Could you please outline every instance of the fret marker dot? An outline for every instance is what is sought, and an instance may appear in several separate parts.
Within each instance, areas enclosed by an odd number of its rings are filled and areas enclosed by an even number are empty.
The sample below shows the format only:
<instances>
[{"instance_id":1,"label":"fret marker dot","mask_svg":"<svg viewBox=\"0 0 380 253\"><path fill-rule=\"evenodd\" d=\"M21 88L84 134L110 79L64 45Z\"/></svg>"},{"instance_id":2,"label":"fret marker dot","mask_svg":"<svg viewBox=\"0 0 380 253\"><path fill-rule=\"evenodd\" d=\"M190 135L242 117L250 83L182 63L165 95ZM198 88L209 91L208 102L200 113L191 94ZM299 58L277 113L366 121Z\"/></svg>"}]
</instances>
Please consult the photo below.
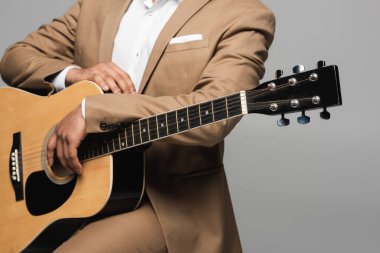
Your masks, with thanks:
<instances>
[{"instance_id":1,"label":"fret marker dot","mask_svg":"<svg viewBox=\"0 0 380 253\"><path fill-rule=\"evenodd\" d=\"M205 114L208 115L210 113L206 110Z\"/></svg>"},{"instance_id":2,"label":"fret marker dot","mask_svg":"<svg viewBox=\"0 0 380 253\"><path fill-rule=\"evenodd\" d=\"M181 118L181 122L185 121L184 120L184 118Z\"/></svg>"},{"instance_id":3,"label":"fret marker dot","mask_svg":"<svg viewBox=\"0 0 380 253\"><path fill-rule=\"evenodd\" d=\"M161 127L164 127L164 123L161 123Z\"/></svg>"},{"instance_id":4,"label":"fret marker dot","mask_svg":"<svg viewBox=\"0 0 380 253\"><path fill-rule=\"evenodd\" d=\"M122 142L122 146L125 146L125 144L126 143Z\"/></svg>"},{"instance_id":5,"label":"fret marker dot","mask_svg":"<svg viewBox=\"0 0 380 253\"><path fill-rule=\"evenodd\" d=\"M143 130L144 134L146 131L145 127Z\"/></svg>"}]
</instances>

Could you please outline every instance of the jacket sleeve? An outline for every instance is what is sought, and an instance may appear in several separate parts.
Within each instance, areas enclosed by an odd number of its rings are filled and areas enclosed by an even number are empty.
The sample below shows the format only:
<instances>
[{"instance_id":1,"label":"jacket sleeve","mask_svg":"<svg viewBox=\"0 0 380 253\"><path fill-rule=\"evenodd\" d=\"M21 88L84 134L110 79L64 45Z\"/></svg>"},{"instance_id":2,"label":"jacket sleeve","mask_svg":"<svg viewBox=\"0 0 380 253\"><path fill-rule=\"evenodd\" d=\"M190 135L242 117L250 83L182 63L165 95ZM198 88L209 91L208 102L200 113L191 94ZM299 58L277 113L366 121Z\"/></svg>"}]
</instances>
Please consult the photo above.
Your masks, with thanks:
<instances>
[{"instance_id":1,"label":"jacket sleeve","mask_svg":"<svg viewBox=\"0 0 380 253\"><path fill-rule=\"evenodd\" d=\"M266 9L260 9L246 14L237 18L233 24L227 28L223 36L217 45L215 53L205 68L198 83L195 85L195 89L189 94L173 96L152 97L140 94L111 94L99 95L86 98L86 131L90 133L103 132L100 127L101 122L112 123L127 122L177 109L199 103L239 91L251 89L258 85L264 73L264 62L267 57L269 47L272 43L275 26L275 20L272 12ZM171 143L190 145L212 146L223 140L241 118L234 118L192 130L188 132L172 136L162 140Z\"/></svg>"},{"instance_id":2,"label":"jacket sleeve","mask_svg":"<svg viewBox=\"0 0 380 253\"><path fill-rule=\"evenodd\" d=\"M18 42L7 49L0 64L0 72L3 79L7 84L39 94L44 95L55 91L55 87L51 84L45 81L46 78L62 70L73 63L74 55L74 44L77 22L79 16L81 5L81 0L80 0L70 8L62 17L55 19L49 24L41 26L38 30L30 34L22 41Z\"/></svg>"}]
</instances>

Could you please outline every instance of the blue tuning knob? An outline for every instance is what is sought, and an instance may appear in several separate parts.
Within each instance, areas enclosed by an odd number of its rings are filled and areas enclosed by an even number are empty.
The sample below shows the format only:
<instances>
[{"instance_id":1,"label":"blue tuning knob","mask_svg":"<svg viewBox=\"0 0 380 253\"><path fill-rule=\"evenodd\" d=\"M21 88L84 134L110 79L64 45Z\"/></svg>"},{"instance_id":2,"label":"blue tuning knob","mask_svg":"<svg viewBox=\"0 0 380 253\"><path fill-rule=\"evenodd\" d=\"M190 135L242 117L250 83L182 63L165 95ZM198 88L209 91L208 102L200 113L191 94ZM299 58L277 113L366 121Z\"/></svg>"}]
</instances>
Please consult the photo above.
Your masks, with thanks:
<instances>
[{"instance_id":1,"label":"blue tuning knob","mask_svg":"<svg viewBox=\"0 0 380 253\"><path fill-rule=\"evenodd\" d=\"M290 120L286 118L285 117L283 112L280 120L279 118L278 122L277 120L277 125L280 127L288 126L290 124Z\"/></svg>"},{"instance_id":2,"label":"blue tuning knob","mask_svg":"<svg viewBox=\"0 0 380 253\"><path fill-rule=\"evenodd\" d=\"M305 111L302 111L302 115L301 116L297 118L297 122L300 124L304 125L310 123L310 117L305 115Z\"/></svg>"}]
</instances>

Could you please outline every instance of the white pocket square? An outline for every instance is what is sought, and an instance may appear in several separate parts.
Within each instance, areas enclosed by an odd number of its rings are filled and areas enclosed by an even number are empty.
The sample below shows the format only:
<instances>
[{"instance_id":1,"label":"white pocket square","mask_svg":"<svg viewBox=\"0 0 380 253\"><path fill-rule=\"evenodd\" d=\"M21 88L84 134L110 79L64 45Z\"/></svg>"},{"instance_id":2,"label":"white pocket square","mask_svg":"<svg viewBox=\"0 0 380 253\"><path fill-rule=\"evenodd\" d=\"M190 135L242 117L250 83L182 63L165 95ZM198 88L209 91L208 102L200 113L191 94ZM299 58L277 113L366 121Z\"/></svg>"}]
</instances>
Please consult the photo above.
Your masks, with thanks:
<instances>
[{"instance_id":1,"label":"white pocket square","mask_svg":"<svg viewBox=\"0 0 380 253\"><path fill-rule=\"evenodd\" d=\"M192 35L187 35L183 36L175 37L170 40L169 44L177 44L189 42L194 41L198 41L203 40L203 35L201 34L190 34Z\"/></svg>"}]
</instances>

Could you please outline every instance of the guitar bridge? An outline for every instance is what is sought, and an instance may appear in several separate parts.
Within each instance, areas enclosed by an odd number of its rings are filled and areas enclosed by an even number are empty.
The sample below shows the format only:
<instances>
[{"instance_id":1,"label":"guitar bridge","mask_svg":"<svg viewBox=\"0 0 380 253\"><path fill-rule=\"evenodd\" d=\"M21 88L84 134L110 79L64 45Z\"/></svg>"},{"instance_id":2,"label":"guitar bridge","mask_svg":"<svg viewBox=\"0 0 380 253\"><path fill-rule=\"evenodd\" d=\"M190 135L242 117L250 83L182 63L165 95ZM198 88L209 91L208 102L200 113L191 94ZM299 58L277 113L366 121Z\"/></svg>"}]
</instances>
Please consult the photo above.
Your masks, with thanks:
<instances>
[{"instance_id":1,"label":"guitar bridge","mask_svg":"<svg viewBox=\"0 0 380 253\"><path fill-rule=\"evenodd\" d=\"M10 155L9 162L9 172L10 178L15 194L16 201L20 201L24 199L23 184L23 177L22 156L21 135L20 131L17 133L13 134L13 142Z\"/></svg>"}]
</instances>

